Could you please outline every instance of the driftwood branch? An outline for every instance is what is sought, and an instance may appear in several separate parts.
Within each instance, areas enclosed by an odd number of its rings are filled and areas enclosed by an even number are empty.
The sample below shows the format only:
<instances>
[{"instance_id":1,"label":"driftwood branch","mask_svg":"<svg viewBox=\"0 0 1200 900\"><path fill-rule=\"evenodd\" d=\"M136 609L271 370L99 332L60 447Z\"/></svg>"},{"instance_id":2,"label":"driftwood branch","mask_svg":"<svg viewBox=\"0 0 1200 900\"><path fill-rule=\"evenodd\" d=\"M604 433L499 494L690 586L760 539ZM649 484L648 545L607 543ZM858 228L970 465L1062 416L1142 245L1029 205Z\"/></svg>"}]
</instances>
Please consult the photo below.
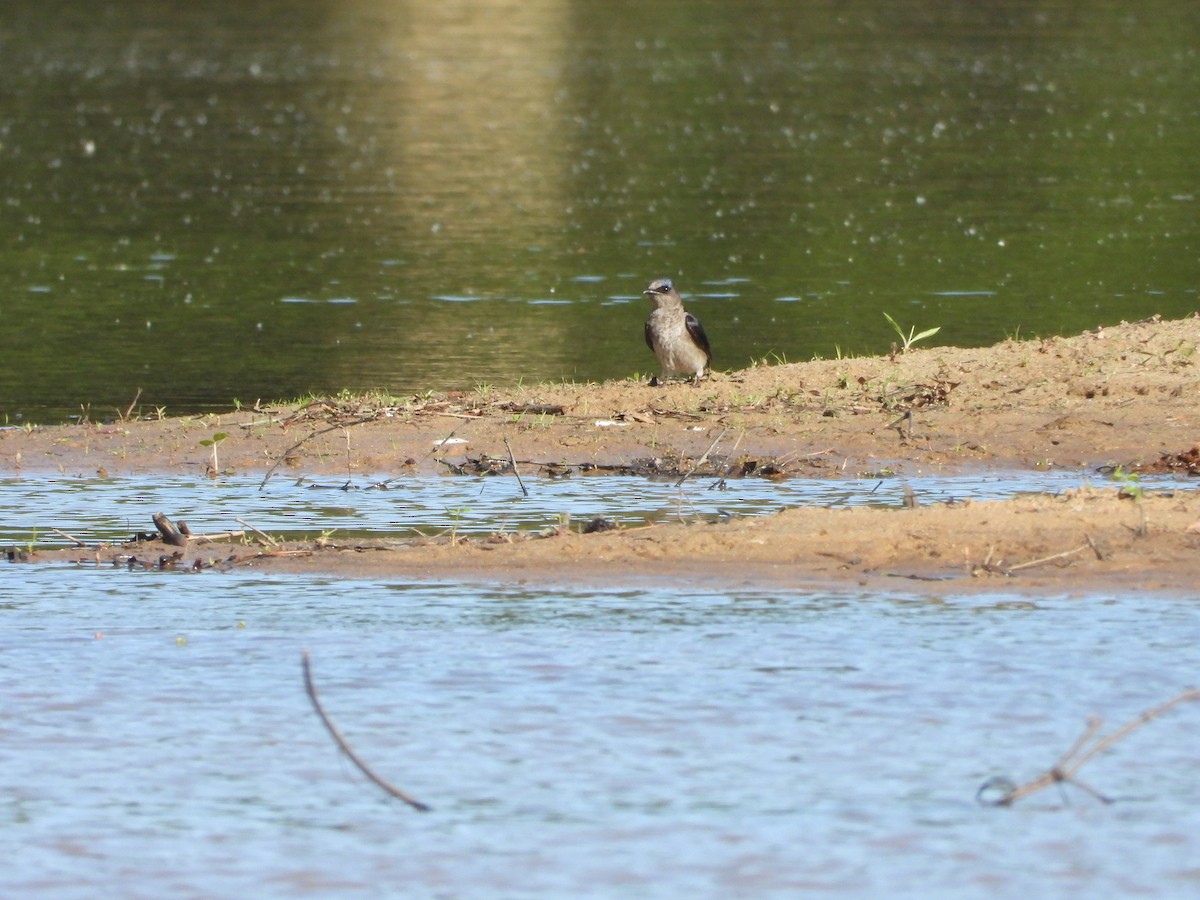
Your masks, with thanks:
<instances>
[{"instance_id":1,"label":"driftwood branch","mask_svg":"<svg viewBox=\"0 0 1200 900\"><path fill-rule=\"evenodd\" d=\"M1105 803L1113 801L1081 781L1076 775L1079 769L1091 759L1134 731L1178 704L1200 700L1200 689L1191 689L1147 711L1109 735L1088 746L1099 731L1103 721L1097 717L1089 718L1085 731L1053 767L1025 784L1017 785L1002 777L990 779L981 786L976 796L980 804L993 806L1010 806L1018 800L1056 784L1071 783ZM1000 796L989 800L987 795L1000 790Z\"/></svg>"},{"instance_id":2,"label":"driftwood branch","mask_svg":"<svg viewBox=\"0 0 1200 900\"><path fill-rule=\"evenodd\" d=\"M161 512L153 514L152 519L164 542L173 546L186 547L189 537L184 527L176 527L166 514Z\"/></svg>"},{"instance_id":3,"label":"driftwood branch","mask_svg":"<svg viewBox=\"0 0 1200 900\"><path fill-rule=\"evenodd\" d=\"M394 798L401 800L417 811L426 812L432 810L429 806L414 798L392 785L376 773L360 758L348 744L325 712L321 704L312 678L309 654L305 651L302 655L302 665L306 692L319 718L332 737L339 748L354 765L370 780Z\"/></svg>"},{"instance_id":4,"label":"driftwood branch","mask_svg":"<svg viewBox=\"0 0 1200 900\"><path fill-rule=\"evenodd\" d=\"M245 531L234 530L221 532L205 533L192 533L184 521L180 521L177 526L166 514L160 512L153 515L152 520L164 543L174 546L185 547L191 542L212 542L226 540L244 539Z\"/></svg>"}]
</instances>

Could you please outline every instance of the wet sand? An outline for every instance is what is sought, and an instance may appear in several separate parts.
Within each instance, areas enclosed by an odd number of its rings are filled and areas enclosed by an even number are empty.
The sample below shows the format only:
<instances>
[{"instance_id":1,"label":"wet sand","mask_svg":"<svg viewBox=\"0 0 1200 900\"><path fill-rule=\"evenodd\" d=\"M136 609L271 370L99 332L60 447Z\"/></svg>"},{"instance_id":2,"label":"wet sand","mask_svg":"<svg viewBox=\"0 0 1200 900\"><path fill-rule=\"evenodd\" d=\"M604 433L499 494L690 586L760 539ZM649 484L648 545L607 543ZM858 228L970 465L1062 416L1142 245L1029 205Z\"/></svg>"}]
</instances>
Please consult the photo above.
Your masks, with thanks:
<instances>
[{"instance_id":1,"label":"wet sand","mask_svg":"<svg viewBox=\"0 0 1200 900\"><path fill-rule=\"evenodd\" d=\"M760 518L578 533L579 523L554 535L401 540L352 545L270 545L252 534L236 546L191 542L172 567L254 565L273 570L372 578L609 583L669 580L672 585L786 585L801 590L835 587L932 592L1083 593L1104 590L1191 592L1200 581L1200 506L1193 489L1153 490L1103 476L1115 466L1126 472L1198 472L1200 432L1200 318L1120 324L1065 338L1013 341L978 349L936 347L887 356L765 366L714 375L709 381L653 387L632 381L546 385L408 397L339 398L205 416L152 419L118 416L113 421L0 432L0 468L7 476L207 474L214 458L200 442L227 433L217 446L219 471L278 478L492 472L565 477L614 477L623 473L701 477L829 477L991 473L1033 468L1100 471L1095 488L1060 496L948 505L922 504L896 510L799 508ZM175 549L156 543L39 551L35 560L154 561Z\"/></svg>"}]
</instances>

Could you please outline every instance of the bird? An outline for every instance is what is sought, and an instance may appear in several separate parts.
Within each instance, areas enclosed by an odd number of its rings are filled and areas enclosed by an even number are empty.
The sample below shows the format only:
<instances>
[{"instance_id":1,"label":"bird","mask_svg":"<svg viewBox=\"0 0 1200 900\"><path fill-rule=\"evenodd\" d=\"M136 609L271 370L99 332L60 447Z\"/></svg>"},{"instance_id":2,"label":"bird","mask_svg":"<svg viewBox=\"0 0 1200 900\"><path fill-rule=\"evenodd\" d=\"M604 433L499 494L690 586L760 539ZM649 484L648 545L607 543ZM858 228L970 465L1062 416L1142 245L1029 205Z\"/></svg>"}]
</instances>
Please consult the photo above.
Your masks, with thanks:
<instances>
[{"instance_id":1,"label":"bird","mask_svg":"<svg viewBox=\"0 0 1200 900\"><path fill-rule=\"evenodd\" d=\"M653 280L643 294L654 302L655 306L645 324L645 338L647 345L656 355L661 365L663 382L671 375L693 375L696 381L702 379L711 362L711 353L708 339L698 319L684 308L682 300L670 278ZM652 378L651 385L659 383L659 379Z\"/></svg>"}]
</instances>

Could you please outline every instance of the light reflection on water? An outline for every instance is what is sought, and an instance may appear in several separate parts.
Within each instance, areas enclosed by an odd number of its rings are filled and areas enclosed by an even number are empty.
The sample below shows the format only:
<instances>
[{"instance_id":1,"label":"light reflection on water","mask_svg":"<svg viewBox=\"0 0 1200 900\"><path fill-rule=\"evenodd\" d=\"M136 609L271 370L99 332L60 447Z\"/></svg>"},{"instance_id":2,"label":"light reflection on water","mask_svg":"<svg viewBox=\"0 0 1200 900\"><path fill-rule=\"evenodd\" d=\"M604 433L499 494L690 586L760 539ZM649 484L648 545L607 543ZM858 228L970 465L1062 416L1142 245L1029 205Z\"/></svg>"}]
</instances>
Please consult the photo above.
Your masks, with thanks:
<instances>
[{"instance_id":1,"label":"light reflection on water","mask_svg":"<svg viewBox=\"0 0 1200 900\"><path fill-rule=\"evenodd\" d=\"M1153 724L1086 769L1086 780L1121 801L1107 808L1079 795L1066 807L1052 792L1013 810L983 809L972 801L976 786L993 774L1032 778L1071 744L1089 712L1103 713L1113 727L1192 683L1200 666L1200 609L1193 601L1123 596L1080 600L702 592L657 590L533 591L524 588L304 580L242 572L190 576L9 565L0 612L1 831L8 846L0 893L93 897L101 884L126 896L199 895L614 896L791 896L806 886L852 896L1003 897L1132 893L1174 897L1193 886L1200 841L1199 717L1187 707ZM303 696L300 651L309 650L325 706L353 745L379 772L435 807L423 816L385 799L340 759Z\"/></svg>"},{"instance_id":2,"label":"light reflection on water","mask_svg":"<svg viewBox=\"0 0 1200 900\"><path fill-rule=\"evenodd\" d=\"M472 4L468 10L432 0L299 0L285 5L213 0L195 6L128 0L129 16L98 15L91 0L57 2L52 28L37 0L0 3L0 71L5 115L0 124L1 281L8 289L0 322L0 419L50 422L126 408L140 387L143 411L227 410L235 401L383 388L399 395L480 385L624 378L654 366L642 337L647 282L672 275L708 331L719 371L761 360L885 352L895 337L882 312L917 330L941 326L933 343L988 345L1009 335L1071 333L1103 323L1192 313L1197 295L1198 4L1143 0L1135 14L1119 3L949 4L943 1L739 4L716 0L606 4L545 0Z\"/></svg>"},{"instance_id":3,"label":"light reflection on water","mask_svg":"<svg viewBox=\"0 0 1200 900\"><path fill-rule=\"evenodd\" d=\"M654 480L638 477L579 476L565 479L524 478L531 496L523 498L516 480L510 477L400 477L383 490L372 488L382 480L357 476L349 483L332 475L315 483L274 478L259 492L260 478L236 477L217 479L160 476L121 478L0 478L0 542L64 542L50 532L54 528L85 540L124 540L139 531L153 531L151 516L158 511L186 521L195 533L233 530L239 517L270 533L312 537L334 528L338 533L405 536L453 527L463 535L558 526L566 516L576 523L603 515L629 526L661 519L764 515L790 506L871 506L901 508L908 488L921 504L1007 498L1020 493L1057 492L1084 485L1112 484L1106 476L1081 472L1014 471L988 474L840 479L794 478L776 482L760 479L689 479L680 489L674 480ZM1177 478L1146 476L1138 482L1145 488L1180 486L1189 482Z\"/></svg>"}]
</instances>

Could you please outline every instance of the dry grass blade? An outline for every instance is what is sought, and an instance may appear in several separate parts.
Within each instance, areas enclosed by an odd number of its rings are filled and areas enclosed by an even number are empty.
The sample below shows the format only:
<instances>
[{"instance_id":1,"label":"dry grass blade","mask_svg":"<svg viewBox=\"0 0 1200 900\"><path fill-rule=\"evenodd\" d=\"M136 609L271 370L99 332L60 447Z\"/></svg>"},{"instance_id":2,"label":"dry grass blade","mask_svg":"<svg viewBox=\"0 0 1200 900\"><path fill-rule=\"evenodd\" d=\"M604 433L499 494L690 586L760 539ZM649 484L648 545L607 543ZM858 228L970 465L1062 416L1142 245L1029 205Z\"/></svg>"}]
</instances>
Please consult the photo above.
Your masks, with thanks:
<instances>
[{"instance_id":1,"label":"dry grass blade","mask_svg":"<svg viewBox=\"0 0 1200 900\"><path fill-rule=\"evenodd\" d=\"M305 652L301 655L306 692L318 716L339 748L354 765L370 780L390 795L402 801L418 811L424 812L431 811L430 807L397 788L378 775L364 762L358 756L348 744L325 712L318 697L312 677L309 654Z\"/></svg>"}]
</instances>

